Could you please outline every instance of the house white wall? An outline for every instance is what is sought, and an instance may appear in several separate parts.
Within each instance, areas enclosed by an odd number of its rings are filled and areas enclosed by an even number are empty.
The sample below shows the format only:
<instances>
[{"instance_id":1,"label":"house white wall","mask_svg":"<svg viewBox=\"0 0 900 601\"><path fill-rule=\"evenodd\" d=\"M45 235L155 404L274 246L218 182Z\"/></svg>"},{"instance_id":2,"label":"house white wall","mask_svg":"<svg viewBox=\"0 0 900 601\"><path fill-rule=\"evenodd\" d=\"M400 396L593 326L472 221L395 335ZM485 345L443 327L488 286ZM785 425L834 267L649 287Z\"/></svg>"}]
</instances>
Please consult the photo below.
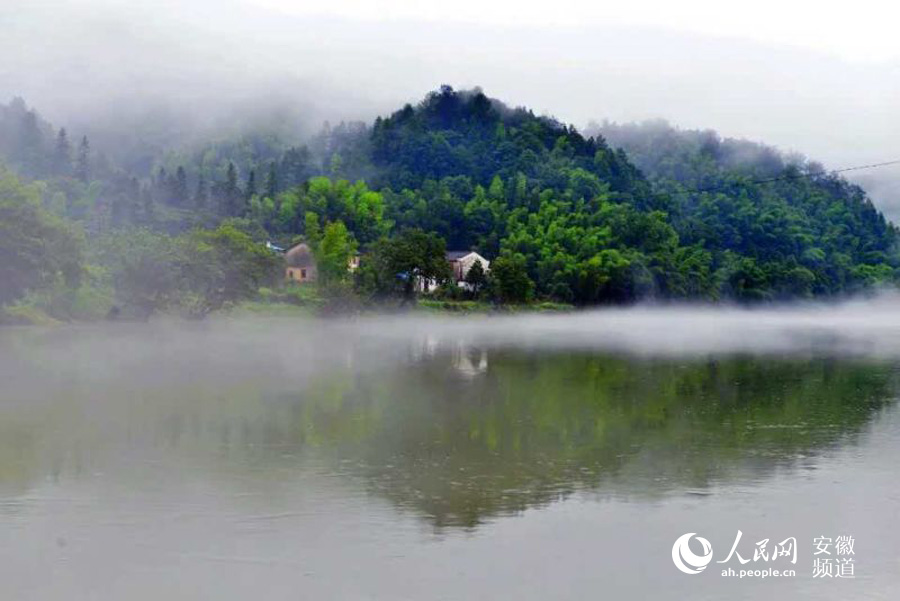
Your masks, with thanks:
<instances>
[{"instance_id":1,"label":"house white wall","mask_svg":"<svg viewBox=\"0 0 900 601\"><path fill-rule=\"evenodd\" d=\"M479 254L473 251L466 255L451 263L456 281L458 286L464 288L469 289L470 285L464 281L469 271L474 265L476 261L480 262L485 273L489 272L490 268L490 262Z\"/></svg>"},{"instance_id":2,"label":"house white wall","mask_svg":"<svg viewBox=\"0 0 900 601\"><path fill-rule=\"evenodd\" d=\"M490 268L490 262L479 254L475 252L472 252L458 260L460 266L460 280L464 280L469 271L476 261L480 261L485 272L487 273Z\"/></svg>"}]
</instances>

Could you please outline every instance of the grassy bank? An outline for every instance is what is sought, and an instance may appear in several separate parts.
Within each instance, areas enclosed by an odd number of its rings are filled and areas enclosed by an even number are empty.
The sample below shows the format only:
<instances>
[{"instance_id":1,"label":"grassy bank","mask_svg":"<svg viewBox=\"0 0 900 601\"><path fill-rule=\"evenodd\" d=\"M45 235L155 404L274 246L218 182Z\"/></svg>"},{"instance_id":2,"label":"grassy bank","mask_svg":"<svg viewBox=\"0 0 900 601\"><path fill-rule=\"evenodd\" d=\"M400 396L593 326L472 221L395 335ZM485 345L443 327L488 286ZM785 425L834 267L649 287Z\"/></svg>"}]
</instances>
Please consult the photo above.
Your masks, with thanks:
<instances>
[{"instance_id":1,"label":"grassy bank","mask_svg":"<svg viewBox=\"0 0 900 601\"><path fill-rule=\"evenodd\" d=\"M547 301L518 304L512 304L500 305L482 301L466 300L452 300L420 299L415 306L417 310L428 313L451 313L474 314L509 313L534 312L562 312L574 310L572 305Z\"/></svg>"},{"instance_id":2,"label":"grassy bank","mask_svg":"<svg viewBox=\"0 0 900 601\"><path fill-rule=\"evenodd\" d=\"M278 288L261 288L255 298L224 306L216 313L231 316L251 316L306 317L362 313L375 313L398 310L396 304L361 304L359 299L326 299L315 284L293 284ZM49 302L43 297L30 297L14 305L0 308L0 325L32 325L45 326L71 322L90 322L116 318L129 321L127 316L111 316L110 312L113 302L109 296L95 295L90 297L91 303L78 303L79 311L72 310L72 303ZM573 310L573 305L545 301L502 305L484 301L420 298L410 310L416 313L433 314L501 314L531 312L561 312ZM166 311L158 315L168 315Z\"/></svg>"}]
</instances>

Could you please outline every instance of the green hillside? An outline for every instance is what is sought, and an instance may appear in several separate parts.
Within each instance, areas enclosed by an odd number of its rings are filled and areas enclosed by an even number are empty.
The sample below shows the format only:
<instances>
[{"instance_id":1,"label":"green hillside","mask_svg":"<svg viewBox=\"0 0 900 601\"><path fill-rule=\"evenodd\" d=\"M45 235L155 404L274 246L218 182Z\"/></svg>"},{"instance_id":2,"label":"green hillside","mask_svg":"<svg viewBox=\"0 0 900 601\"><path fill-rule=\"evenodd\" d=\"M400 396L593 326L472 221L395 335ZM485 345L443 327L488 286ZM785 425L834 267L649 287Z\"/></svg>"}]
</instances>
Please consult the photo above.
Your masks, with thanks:
<instances>
[{"instance_id":1,"label":"green hillside","mask_svg":"<svg viewBox=\"0 0 900 601\"><path fill-rule=\"evenodd\" d=\"M420 268L409 257L449 249L475 249L494 263L477 297L497 302L548 300L584 305L672 299L757 301L836 296L895 282L897 270L896 228L885 220L860 188L810 162L747 141L723 140L713 132L680 131L662 123L596 126L585 134L554 119L492 99L479 90L458 91L446 86L372 124L344 123L326 129L303 145L288 145L292 132L217 139L159 150L150 158L117 161L116 148L93 149L87 136L54 128L20 100L0 108L0 159L10 168L0 192L8 221L23 213L14 208L29 197L33 223L49 223L34 210L86 234L71 238L84 246L84 269L106 284L110 298L125 305L133 295L115 274L125 266L108 251L112 240L144 241L159 260L162 238L199 240L196 231L229 228L219 239L238 248L271 240L284 245L303 236L316 246L324 265L343 265L341 255L361 250L364 264L353 278L341 272L324 279L341 291L368 300L410 293L400 280ZM66 278L43 265L40 278L16 277L16 281L41 283L21 287L20 295L35 294L41 287L75 281L68 263ZM194 247L184 242L174 245L162 265L191 263L174 255ZM2 250L15 265L14 255L31 252L18 243ZM141 262L141 248L128 250ZM148 146L132 139L128 148Z\"/></svg>"}]
</instances>

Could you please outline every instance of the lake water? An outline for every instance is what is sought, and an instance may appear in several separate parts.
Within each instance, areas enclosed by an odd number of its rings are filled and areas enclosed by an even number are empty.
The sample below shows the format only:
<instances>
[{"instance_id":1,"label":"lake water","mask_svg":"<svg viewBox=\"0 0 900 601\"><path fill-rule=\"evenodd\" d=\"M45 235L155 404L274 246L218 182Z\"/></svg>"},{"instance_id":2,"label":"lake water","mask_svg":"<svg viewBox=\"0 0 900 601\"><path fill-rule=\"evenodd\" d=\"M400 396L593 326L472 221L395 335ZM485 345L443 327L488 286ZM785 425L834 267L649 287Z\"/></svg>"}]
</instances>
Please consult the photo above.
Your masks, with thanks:
<instances>
[{"instance_id":1,"label":"lake water","mask_svg":"<svg viewBox=\"0 0 900 601\"><path fill-rule=\"evenodd\" d=\"M13 600L378 599L895 599L900 586L900 408L900 302L889 298L837 306L755 311L678 308L614 310L572 315L492 318L370 318L348 321L268 319L0 330L0 598ZM707 570L688 576L673 565L673 543L686 532L708 539L714 554ZM813 577L817 558L852 559L854 578ZM756 542L769 538L768 551L795 538L796 564L783 557L753 560ZM815 554L814 538L853 537L853 555ZM728 569L794 569L793 577L723 577ZM725 561L740 529L739 556Z\"/></svg>"}]
</instances>

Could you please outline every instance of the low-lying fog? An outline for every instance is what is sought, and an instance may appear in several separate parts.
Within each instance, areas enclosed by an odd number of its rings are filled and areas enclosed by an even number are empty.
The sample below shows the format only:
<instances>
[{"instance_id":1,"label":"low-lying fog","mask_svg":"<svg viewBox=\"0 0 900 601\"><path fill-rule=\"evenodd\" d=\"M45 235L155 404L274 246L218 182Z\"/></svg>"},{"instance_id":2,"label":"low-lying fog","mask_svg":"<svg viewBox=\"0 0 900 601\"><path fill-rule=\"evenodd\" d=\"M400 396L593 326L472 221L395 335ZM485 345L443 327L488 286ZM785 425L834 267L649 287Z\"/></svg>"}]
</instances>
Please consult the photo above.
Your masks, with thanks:
<instances>
[{"instance_id":1,"label":"low-lying fog","mask_svg":"<svg viewBox=\"0 0 900 601\"><path fill-rule=\"evenodd\" d=\"M605 308L568 313L471 316L408 314L321 319L307 318L237 318L219 316L200 323L163 320L146 323L83 325L44 330L6 329L0 335L0 375L13 377L19 361L29 361L33 350L40 349L39 359L44 368L58 374L75 371L112 371L131 366L139 369L141 378L174 377L178 372L194 379L202 368L222 371L221 378L237 378L250 367L262 375L271 370L287 370L296 375L320 369L331 364L360 369L454 348L613 352L652 356L695 356L729 354L805 354L900 359L900 294L884 293L877 296L831 304L811 303L753 308L682 305L643 305L627 308Z\"/></svg>"},{"instance_id":2,"label":"low-lying fog","mask_svg":"<svg viewBox=\"0 0 900 601\"><path fill-rule=\"evenodd\" d=\"M882 534L898 528L896 462L900 446L896 359L900 358L900 295L884 295L840 304L760 308L648 306L569 313L496 316L429 316L420 314L324 319L215 317L202 322L166 321L0 329L0 575L9 598L174 600L267 598L586 599L605 586L614 598L638 598L796 599L818 586L816 598L842 600L852 585L862 598L888 598L897 587L898 540ZM754 540L794 536L801 546L796 578L775 589L772 582L682 576L670 563L671 542L686 531L698 531L726 552L738 529L746 533L740 551L751 554ZM845 533L860 540L860 577L843 588L811 580L813 537Z\"/></svg>"},{"instance_id":3,"label":"low-lying fog","mask_svg":"<svg viewBox=\"0 0 900 601\"><path fill-rule=\"evenodd\" d=\"M805 304L750 309L733 307L718 308L684 305L600 309L569 314L535 314L498 317L462 318L378 318L364 319L347 328L365 336L398 339L420 337L435 344L454 339L477 346L572 350L618 351L629 353L655 355L686 355L732 353L809 353L836 355L862 355L882 358L900 356L900 295L885 294L874 298L834 304Z\"/></svg>"}]
</instances>

